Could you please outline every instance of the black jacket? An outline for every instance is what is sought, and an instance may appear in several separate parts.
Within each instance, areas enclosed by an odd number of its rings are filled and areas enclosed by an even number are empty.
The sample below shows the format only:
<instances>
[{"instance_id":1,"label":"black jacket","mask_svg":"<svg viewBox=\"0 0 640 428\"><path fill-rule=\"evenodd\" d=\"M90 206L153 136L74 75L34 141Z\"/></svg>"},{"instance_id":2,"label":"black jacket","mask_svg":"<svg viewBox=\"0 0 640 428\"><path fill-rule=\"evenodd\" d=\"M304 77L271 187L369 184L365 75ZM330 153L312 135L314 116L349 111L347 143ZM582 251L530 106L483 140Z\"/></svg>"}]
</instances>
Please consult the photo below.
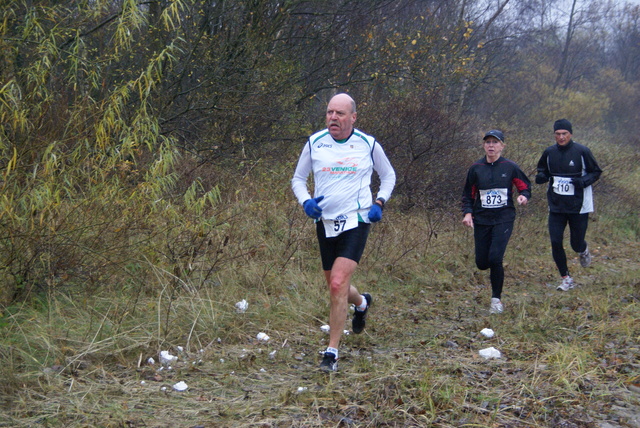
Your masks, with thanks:
<instances>
[{"instance_id":1,"label":"black jacket","mask_svg":"<svg viewBox=\"0 0 640 428\"><path fill-rule=\"evenodd\" d=\"M545 149L537 165L536 183L540 184L548 182L547 197L550 212L561 213L585 213L593 211L593 201L591 185L598 180L602 172L589 148L572 140L567 145L563 146L556 144Z\"/></svg>"},{"instance_id":2,"label":"black jacket","mask_svg":"<svg viewBox=\"0 0 640 428\"><path fill-rule=\"evenodd\" d=\"M531 198L531 184L528 178L514 162L502 157L492 163L488 163L485 156L471 165L468 172L462 196L462 206L463 214L473 213L474 223L488 225L492 225L514 221L516 214L513 198L513 186L517 189L519 193L529 199Z\"/></svg>"}]
</instances>

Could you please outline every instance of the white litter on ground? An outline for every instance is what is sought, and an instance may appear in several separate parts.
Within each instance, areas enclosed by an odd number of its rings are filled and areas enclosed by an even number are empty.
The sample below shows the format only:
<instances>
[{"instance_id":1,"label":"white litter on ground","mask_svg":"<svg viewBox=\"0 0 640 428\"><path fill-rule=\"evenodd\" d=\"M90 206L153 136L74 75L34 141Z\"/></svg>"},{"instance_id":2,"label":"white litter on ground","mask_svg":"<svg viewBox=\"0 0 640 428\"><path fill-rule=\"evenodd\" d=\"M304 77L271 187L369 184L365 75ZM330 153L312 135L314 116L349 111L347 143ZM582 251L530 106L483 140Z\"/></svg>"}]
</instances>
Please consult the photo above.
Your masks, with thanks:
<instances>
[{"instance_id":1,"label":"white litter on ground","mask_svg":"<svg viewBox=\"0 0 640 428\"><path fill-rule=\"evenodd\" d=\"M480 333L483 335L488 338L492 338L494 336L494 332L493 330L488 328L485 328L480 331Z\"/></svg>"},{"instance_id":2,"label":"white litter on ground","mask_svg":"<svg viewBox=\"0 0 640 428\"><path fill-rule=\"evenodd\" d=\"M183 381L181 381L173 385L173 389L177 391L186 391L184 390L188 389L188 385Z\"/></svg>"},{"instance_id":3,"label":"white litter on ground","mask_svg":"<svg viewBox=\"0 0 640 428\"><path fill-rule=\"evenodd\" d=\"M257 334L257 339L264 342L267 342L270 338L266 333L262 332L261 332Z\"/></svg>"},{"instance_id":4,"label":"white litter on ground","mask_svg":"<svg viewBox=\"0 0 640 428\"><path fill-rule=\"evenodd\" d=\"M169 351L161 351L160 354L160 363L163 365L168 365L172 363L173 362L177 361L178 357L176 356L171 355Z\"/></svg>"},{"instance_id":5,"label":"white litter on ground","mask_svg":"<svg viewBox=\"0 0 640 428\"><path fill-rule=\"evenodd\" d=\"M501 358L501 354L500 351L493 347L489 347L491 348L486 348L479 351L479 355L484 358L486 359L490 359L492 358L496 359Z\"/></svg>"},{"instance_id":6,"label":"white litter on ground","mask_svg":"<svg viewBox=\"0 0 640 428\"><path fill-rule=\"evenodd\" d=\"M249 305L247 301L244 299L235 304L236 310L239 313L243 313L247 310Z\"/></svg>"},{"instance_id":7,"label":"white litter on ground","mask_svg":"<svg viewBox=\"0 0 640 428\"><path fill-rule=\"evenodd\" d=\"M329 333L330 331L330 326L328 325L322 325L320 328L322 332ZM349 335L350 334L350 330L343 330L343 334L345 335Z\"/></svg>"}]
</instances>

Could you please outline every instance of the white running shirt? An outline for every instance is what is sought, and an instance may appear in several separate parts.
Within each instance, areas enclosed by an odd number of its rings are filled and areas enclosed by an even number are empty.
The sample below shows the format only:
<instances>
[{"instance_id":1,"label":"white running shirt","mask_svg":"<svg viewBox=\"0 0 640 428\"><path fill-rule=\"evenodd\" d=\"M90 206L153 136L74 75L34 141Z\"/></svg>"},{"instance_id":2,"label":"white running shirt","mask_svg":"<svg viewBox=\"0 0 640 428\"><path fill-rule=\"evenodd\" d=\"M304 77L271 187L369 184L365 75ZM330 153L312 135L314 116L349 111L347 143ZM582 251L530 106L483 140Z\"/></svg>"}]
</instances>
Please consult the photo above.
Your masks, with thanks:
<instances>
[{"instance_id":1,"label":"white running shirt","mask_svg":"<svg viewBox=\"0 0 640 428\"><path fill-rule=\"evenodd\" d=\"M380 177L380 187L377 197L388 201L395 185L395 173L380 144L371 136L367 135L356 129L346 141L336 142L326 129L311 136L302 151L292 181L292 189L300 205L312 197L307 189L307 178L313 171L314 187L314 197L325 196L319 205L323 210L322 219L333 220L342 215L358 212L362 221L369 223L367 214L373 202L372 193L370 188L372 173L375 169Z\"/></svg>"}]
</instances>

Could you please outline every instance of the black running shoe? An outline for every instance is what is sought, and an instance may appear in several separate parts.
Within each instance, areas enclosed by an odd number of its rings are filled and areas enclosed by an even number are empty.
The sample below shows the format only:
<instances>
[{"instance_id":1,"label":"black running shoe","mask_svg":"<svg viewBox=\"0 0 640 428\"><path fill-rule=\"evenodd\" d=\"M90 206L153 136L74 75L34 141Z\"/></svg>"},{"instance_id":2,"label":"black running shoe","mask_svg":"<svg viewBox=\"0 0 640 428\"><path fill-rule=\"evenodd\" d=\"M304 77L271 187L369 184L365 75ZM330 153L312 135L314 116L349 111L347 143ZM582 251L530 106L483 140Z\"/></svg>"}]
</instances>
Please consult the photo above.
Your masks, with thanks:
<instances>
[{"instance_id":1,"label":"black running shoe","mask_svg":"<svg viewBox=\"0 0 640 428\"><path fill-rule=\"evenodd\" d=\"M367 305L366 309L363 311L359 311L356 307L352 321L352 329L355 334L360 334L364 330L366 322L366 315L370 306L372 303L372 298L370 294L364 292L363 297L366 299Z\"/></svg>"},{"instance_id":2,"label":"black running shoe","mask_svg":"<svg viewBox=\"0 0 640 428\"><path fill-rule=\"evenodd\" d=\"M320 369L326 372L337 371L338 366L336 356L331 352L325 352L324 355L323 359L320 365Z\"/></svg>"}]
</instances>

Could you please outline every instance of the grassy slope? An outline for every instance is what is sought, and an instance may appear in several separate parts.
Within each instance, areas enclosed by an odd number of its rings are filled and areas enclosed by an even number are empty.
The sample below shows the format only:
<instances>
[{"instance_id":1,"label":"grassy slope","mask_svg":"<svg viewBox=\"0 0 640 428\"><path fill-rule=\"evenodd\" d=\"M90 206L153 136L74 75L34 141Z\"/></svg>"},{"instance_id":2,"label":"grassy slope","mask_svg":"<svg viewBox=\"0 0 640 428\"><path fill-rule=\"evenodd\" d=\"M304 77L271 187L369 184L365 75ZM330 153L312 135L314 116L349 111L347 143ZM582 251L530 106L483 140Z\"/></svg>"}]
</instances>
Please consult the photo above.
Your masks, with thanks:
<instances>
[{"instance_id":1,"label":"grassy slope","mask_svg":"<svg viewBox=\"0 0 640 428\"><path fill-rule=\"evenodd\" d=\"M546 209L540 185L536 186L532 203L520 212L506 256L505 314L489 316L488 273L475 269L472 232L461 225L457 207L444 212L400 212L398 199L391 200L382 223L375 225L353 283L376 299L364 334L343 337L339 372L330 376L318 372L319 354L328 338L319 328L328 321L328 295L323 285L313 228L293 199L285 181L275 185L243 178L222 206L231 208L213 240L224 242L210 259L203 258L190 275L178 281L160 267L147 268L144 255L130 255L138 276L88 292L81 284L57 286L28 304L5 309L0 320L0 426L84 426L179 427L296 426L581 427L638 426L640 394L640 231L637 214L637 155L629 148L627 155L596 145L594 151L607 172L596 188L597 213L593 215L587 237L594 257L592 268L582 269L571 251L570 267L579 286L566 294L554 290L559 280L551 258L546 228ZM509 148L527 172L532 170L541 147ZM185 349L170 370L145 363L164 349L178 355L178 345ZM504 354L500 360L483 360L477 352L492 345ZM249 301L249 311L239 315L233 305L242 298ZM178 380L189 384L185 393L171 390ZM263 330L272 338L268 343L257 342L256 335ZM489 340L479 333L486 326L497 334ZM198 273L209 271L214 266L214 276L198 280ZM284 164L281 177L287 177L292 166Z\"/></svg>"},{"instance_id":2,"label":"grassy slope","mask_svg":"<svg viewBox=\"0 0 640 428\"><path fill-rule=\"evenodd\" d=\"M298 258L284 260L278 243L268 242L264 255L242 260L234 269L220 275L220 284L180 293L169 304L163 296L132 296L52 297L46 300L46 310L22 311L6 320L2 357L4 378L1 426L337 426L341 423L357 426L599 426L594 422L607 420L614 425L630 419L623 408L638 411L639 350L640 243L616 236L611 224L595 216L588 235L594 256L593 268L581 269L575 257L569 262L580 286L566 294L554 290L556 277L545 232L544 217L533 207L521 215L506 255L505 314L488 315L489 291L487 273L478 273L473 264L472 235L460 225L458 215L407 216L389 209L371 236L367 253L354 281L362 291L370 291L375 299L366 333L343 338L339 373L328 376L315 370L328 336L318 328L328 320L327 295L323 288L310 224L300 228ZM175 355L178 344L187 350L169 372L144 363L160 349L170 349ZM504 354L500 360L482 360L477 351L492 345ZM247 313L236 314L233 304L244 297L251 303ZM172 391L171 385L183 380L190 386L186 392ZM265 344L254 339L259 330L267 332L272 339ZM486 326L497 334L490 340L478 334ZM286 268L273 272L274 263Z\"/></svg>"}]
</instances>

